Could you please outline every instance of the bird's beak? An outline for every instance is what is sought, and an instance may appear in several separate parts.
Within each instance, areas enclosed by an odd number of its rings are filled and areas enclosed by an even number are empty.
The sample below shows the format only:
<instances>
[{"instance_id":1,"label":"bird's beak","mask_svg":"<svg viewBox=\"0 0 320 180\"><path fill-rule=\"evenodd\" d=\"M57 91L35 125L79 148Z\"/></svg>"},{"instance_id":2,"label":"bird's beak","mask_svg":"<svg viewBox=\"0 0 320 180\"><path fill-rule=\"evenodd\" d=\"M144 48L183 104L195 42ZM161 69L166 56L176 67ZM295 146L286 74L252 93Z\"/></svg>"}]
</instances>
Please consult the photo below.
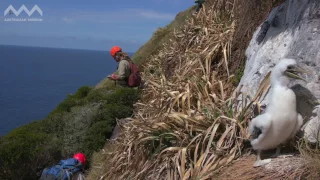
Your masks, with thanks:
<instances>
[{"instance_id":1,"label":"bird's beak","mask_svg":"<svg viewBox=\"0 0 320 180\"><path fill-rule=\"evenodd\" d=\"M308 81L299 75L297 74L302 73L310 74L307 72L307 71L300 67L295 67L291 69L287 69L285 72L286 75L291 78L298 79L308 82Z\"/></svg>"}]
</instances>

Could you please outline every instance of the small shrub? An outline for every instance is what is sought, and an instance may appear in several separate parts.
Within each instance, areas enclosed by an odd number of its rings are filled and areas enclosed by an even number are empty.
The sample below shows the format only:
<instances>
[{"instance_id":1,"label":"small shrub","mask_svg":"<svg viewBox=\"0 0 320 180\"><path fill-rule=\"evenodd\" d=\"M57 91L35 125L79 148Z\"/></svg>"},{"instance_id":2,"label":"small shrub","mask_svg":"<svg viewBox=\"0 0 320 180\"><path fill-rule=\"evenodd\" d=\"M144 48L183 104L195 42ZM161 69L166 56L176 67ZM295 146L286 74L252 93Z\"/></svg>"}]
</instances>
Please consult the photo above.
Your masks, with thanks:
<instances>
[{"instance_id":1,"label":"small shrub","mask_svg":"<svg viewBox=\"0 0 320 180\"><path fill-rule=\"evenodd\" d=\"M87 130L84 140L84 143L82 149L86 154L90 154L90 155L94 152L100 150L105 144L107 140L112 134L112 133L114 126L111 118L103 121L101 121L96 123ZM90 159L88 156L88 160L90 161Z\"/></svg>"},{"instance_id":2,"label":"small shrub","mask_svg":"<svg viewBox=\"0 0 320 180\"><path fill-rule=\"evenodd\" d=\"M70 95L72 96L68 96L64 101L59 104L53 113L64 112L70 112L72 107L77 106L78 106L86 104L86 99L82 98L83 99L79 99L74 95Z\"/></svg>"},{"instance_id":3,"label":"small shrub","mask_svg":"<svg viewBox=\"0 0 320 180\"><path fill-rule=\"evenodd\" d=\"M121 89L117 89L114 93L108 95L106 98L107 103L109 104L113 103L114 104L119 104L131 106L139 99L140 95L139 91L137 89L129 88L119 88Z\"/></svg>"},{"instance_id":4,"label":"small shrub","mask_svg":"<svg viewBox=\"0 0 320 180\"><path fill-rule=\"evenodd\" d=\"M94 119L91 126L87 129L84 141L82 150L87 153L90 154L102 148L105 144L107 139L111 137L112 133L113 130L116 125L116 119L126 118L127 117L131 116L132 112L132 108L131 107L118 104L107 104L103 106L103 109L99 110Z\"/></svg>"},{"instance_id":5,"label":"small shrub","mask_svg":"<svg viewBox=\"0 0 320 180\"><path fill-rule=\"evenodd\" d=\"M54 111L49 114L51 115L56 113L69 112L70 112L72 107L76 106L80 106L86 104L87 102L86 98L89 94L91 92L92 88L88 86L83 86L77 90L76 94L72 95L68 95L64 101L59 104Z\"/></svg>"},{"instance_id":6,"label":"small shrub","mask_svg":"<svg viewBox=\"0 0 320 180\"><path fill-rule=\"evenodd\" d=\"M84 86L79 88L74 96L74 97L78 99L82 99L86 97L87 97L88 93L92 90L92 88L88 86Z\"/></svg>"},{"instance_id":7,"label":"small shrub","mask_svg":"<svg viewBox=\"0 0 320 180\"><path fill-rule=\"evenodd\" d=\"M85 142L84 138L86 133L88 129L91 125L95 118L98 110L98 106L93 106L89 104L84 106L79 106L72 108L71 112L65 115L62 120L65 122L65 125L61 134L63 137L63 146L62 148L64 157L65 156L70 156L75 152L79 151L83 151L81 148L83 144Z\"/></svg>"},{"instance_id":8,"label":"small shrub","mask_svg":"<svg viewBox=\"0 0 320 180\"><path fill-rule=\"evenodd\" d=\"M101 89L96 89L91 91L88 95L87 100L90 102L97 102L104 101L109 104L114 104L131 105L136 102L139 98L139 94L140 94L138 90L133 88L120 88L113 90L106 89L104 88L99 88Z\"/></svg>"},{"instance_id":9,"label":"small shrub","mask_svg":"<svg viewBox=\"0 0 320 180\"><path fill-rule=\"evenodd\" d=\"M90 102L98 102L106 99L110 93L114 92L113 91L106 88L102 88L98 89L95 89L90 92L87 97L87 100Z\"/></svg>"},{"instance_id":10,"label":"small shrub","mask_svg":"<svg viewBox=\"0 0 320 180\"><path fill-rule=\"evenodd\" d=\"M39 131L43 128L41 122L34 122L11 131L8 135L3 137L0 142L0 179L35 179L39 178L40 173L44 167L45 167L56 161L60 156L60 152L58 147L59 141L55 140L48 134Z\"/></svg>"},{"instance_id":11,"label":"small shrub","mask_svg":"<svg viewBox=\"0 0 320 180\"><path fill-rule=\"evenodd\" d=\"M63 101L63 102L58 105L57 110L61 112L63 111L70 112L71 108L72 107L76 105L76 101L75 99L71 97L67 97L67 99Z\"/></svg>"},{"instance_id":12,"label":"small shrub","mask_svg":"<svg viewBox=\"0 0 320 180\"><path fill-rule=\"evenodd\" d=\"M97 115L94 122L103 121L103 120L112 119L112 125L115 125L116 118L117 119L125 118L131 116L132 112L132 108L129 106L127 106L119 104L107 104L105 105L104 105L102 110L100 110L100 111Z\"/></svg>"},{"instance_id":13,"label":"small shrub","mask_svg":"<svg viewBox=\"0 0 320 180\"><path fill-rule=\"evenodd\" d=\"M51 114L45 119L40 122L42 123L44 128L43 129L42 131L49 134L56 134L58 137L61 136L61 132L63 132L63 128L65 127L65 123L67 123L63 120L65 119L64 117L69 113L65 112L56 112Z\"/></svg>"},{"instance_id":14,"label":"small shrub","mask_svg":"<svg viewBox=\"0 0 320 180\"><path fill-rule=\"evenodd\" d=\"M111 80L110 79L106 77L106 78L101 81L101 83L100 81L96 87L97 88L103 88L111 90L116 89L116 86L115 81Z\"/></svg>"}]
</instances>

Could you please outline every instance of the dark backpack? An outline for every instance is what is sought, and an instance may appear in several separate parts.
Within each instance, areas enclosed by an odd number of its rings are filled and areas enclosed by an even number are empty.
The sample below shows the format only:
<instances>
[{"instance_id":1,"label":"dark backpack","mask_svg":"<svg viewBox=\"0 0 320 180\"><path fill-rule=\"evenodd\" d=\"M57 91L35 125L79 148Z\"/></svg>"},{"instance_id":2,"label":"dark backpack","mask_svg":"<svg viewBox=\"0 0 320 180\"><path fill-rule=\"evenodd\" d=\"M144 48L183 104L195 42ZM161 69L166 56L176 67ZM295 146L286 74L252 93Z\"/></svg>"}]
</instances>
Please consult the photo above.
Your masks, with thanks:
<instances>
[{"instance_id":1,"label":"dark backpack","mask_svg":"<svg viewBox=\"0 0 320 180\"><path fill-rule=\"evenodd\" d=\"M41 176L39 180L71 180L74 174L81 171L83 166L82 165L78 160L73 158L71 158L64 160L59 160L61 161L57 164L51 167L44 169Z\"/></svg>"},{"instance_id":2,"label":"dark backpack","mask_svg":"<svg viewBox=\"0 0 320 180\"><path fill-rule=\"evenodd\" d=\"M130 67L130 75L129 75L127 83L129 87L136 87L140 86L141 82L141 75L139 70L137 66L130 60L129 59Z\"/></svg>"}]
</instances>

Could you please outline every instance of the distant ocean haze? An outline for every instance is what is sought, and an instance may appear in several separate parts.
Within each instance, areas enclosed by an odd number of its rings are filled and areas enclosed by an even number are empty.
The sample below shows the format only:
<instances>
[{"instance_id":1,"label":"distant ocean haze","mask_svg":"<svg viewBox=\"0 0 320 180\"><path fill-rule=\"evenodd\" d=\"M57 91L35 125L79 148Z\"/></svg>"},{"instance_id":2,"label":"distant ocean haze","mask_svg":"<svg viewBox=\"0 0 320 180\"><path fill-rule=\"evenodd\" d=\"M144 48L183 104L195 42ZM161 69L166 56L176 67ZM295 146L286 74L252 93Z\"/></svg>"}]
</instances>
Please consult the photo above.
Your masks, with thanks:
<instances>
[{"instance_id":1,"label":"distant ocean haze","mask_svg":"<svg viewBox=\"0 0 320 180\"><path fill-rule=\"evenodd\" d=\"M0 45L0 80L1 84L0 89L0 136L4 135L15 128L33 121L43 119L61 102L66 98L68 93L74 93L82 86L94 86L108 75L115 71L117 67L117 63L113 60L108 51L101 51L81 50L67 49L47 48L33 47L11 46Z\"/></svg>"}]
</instances>

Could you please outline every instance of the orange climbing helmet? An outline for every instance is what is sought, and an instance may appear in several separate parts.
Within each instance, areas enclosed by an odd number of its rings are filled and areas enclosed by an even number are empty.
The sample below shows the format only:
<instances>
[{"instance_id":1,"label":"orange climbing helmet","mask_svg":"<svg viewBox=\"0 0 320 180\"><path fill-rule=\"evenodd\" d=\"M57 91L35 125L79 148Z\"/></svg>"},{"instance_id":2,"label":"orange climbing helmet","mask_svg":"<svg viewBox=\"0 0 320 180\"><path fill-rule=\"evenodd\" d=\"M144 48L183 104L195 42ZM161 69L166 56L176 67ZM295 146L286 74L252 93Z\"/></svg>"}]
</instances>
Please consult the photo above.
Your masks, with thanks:
<instances>
[{"instance_id":1,"label":"orange climbing helmet","mask_svg":"<svg viewBox=\"0 0 320 180\"><path fill-rule=\"evenodd\" d=\"M81 165L85 165L86 163L86 156L82 153L78 153L76 154L72 157L78 160L83 164Z\"/></svg>"},{"instance_id":2,"label":"orange climbing helmet","mask_svg":"<svg viewBox=\"0 0 320 180\"><path fill-rule=\"evenodd\" d=\"M122 48L118 46L113 46L110 51L111 56L114 57L117 52L121 52L122 50Z\"/></svg>"}]
</instances>

